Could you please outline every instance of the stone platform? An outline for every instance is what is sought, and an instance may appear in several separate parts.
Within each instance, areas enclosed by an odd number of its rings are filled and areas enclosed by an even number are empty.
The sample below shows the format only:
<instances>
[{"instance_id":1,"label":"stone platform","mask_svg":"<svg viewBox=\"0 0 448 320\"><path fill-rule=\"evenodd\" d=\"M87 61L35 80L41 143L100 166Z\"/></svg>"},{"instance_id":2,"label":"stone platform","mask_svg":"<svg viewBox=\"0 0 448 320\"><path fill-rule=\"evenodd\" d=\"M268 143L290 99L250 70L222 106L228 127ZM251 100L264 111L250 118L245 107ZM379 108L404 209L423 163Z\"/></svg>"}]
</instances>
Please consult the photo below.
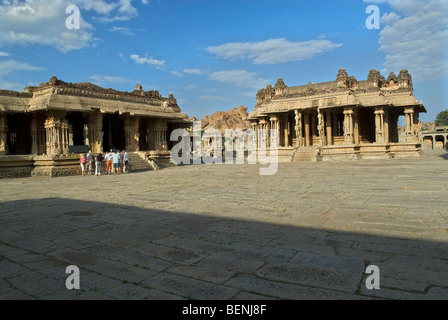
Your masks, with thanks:
<instances>
[{"instance_id":1,"label":"stone platform","mask_svg":"<svg viewBox=\"0 0 448 320\"><path fill-rule=\"evenodd\" d=\"M259 165L212 165L184 166L117 176L76 176L53 178L43 177L2 180L0 214L0 299L284 299L448 299L448 196L448 153L432 152L413 159L369 160L354 162L280 163L277 175L259 176ZM371 264L380 268L380 290L367 290L365 269ZM80 270L80 290L66 290L67 265L77 265Z\"/></svg>"}]
</instances>

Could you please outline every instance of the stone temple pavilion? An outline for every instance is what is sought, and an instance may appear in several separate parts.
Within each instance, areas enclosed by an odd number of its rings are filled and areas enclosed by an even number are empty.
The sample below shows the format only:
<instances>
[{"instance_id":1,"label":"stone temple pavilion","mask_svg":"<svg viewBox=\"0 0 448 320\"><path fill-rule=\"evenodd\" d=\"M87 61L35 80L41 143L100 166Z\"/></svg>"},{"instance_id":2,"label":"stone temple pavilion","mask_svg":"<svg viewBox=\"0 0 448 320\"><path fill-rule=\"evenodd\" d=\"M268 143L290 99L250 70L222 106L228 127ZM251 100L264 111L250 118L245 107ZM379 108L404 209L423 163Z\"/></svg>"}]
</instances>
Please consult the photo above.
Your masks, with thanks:
<instances>
[{"instance_id":1,"label":"stone temple pavilion","mask_svg":"<svg viewBox=\"0 0 448 320\"><path fill-rule=\"evenodd\" d=\"M0 90L0 177L41 176L52 176L74 174L79 171L79 154L90 151L95 154L114 148L131 152L152 152L155 157L169 158L171 143L169 139L172 130L189 126L190 122L186 114L182 113L175 98L171 95L167 98L162 97L157 91L144 91L140 85L136 85L134 92L123 92L99 87L90 83L66 83L53 76L49 82L42 83L37 87L26 87L23 92Z\"/></svg>"},{"instance_id":2,"label":"stone temple pavilion","mask_svg":"<svg viewBox=\"0 0 448 320\"><path fill-rule=\"evenodd\" d=\"M370 70L367 80L360 81L348 75L345 69L341 68L335 81L289 87L280 78L273 88L270 84L264 89L259 90L256 96L257 103L254 111L250 113L247 119L251 121L253 130L266 129L266 135L257 135L264 145L269 142L270 129L276 130L279 141L279 161L354 160L368 158L386 158L416 156L421 155L421 145L418 140L419 126L419 113L426 111L422 103L414 97L412 78L406 69L401 70L398 76L391 72L386 80L377 70ZM398 124L400 115L404 118L406 141L399 142Z\"/></svg>"}]
</instances>

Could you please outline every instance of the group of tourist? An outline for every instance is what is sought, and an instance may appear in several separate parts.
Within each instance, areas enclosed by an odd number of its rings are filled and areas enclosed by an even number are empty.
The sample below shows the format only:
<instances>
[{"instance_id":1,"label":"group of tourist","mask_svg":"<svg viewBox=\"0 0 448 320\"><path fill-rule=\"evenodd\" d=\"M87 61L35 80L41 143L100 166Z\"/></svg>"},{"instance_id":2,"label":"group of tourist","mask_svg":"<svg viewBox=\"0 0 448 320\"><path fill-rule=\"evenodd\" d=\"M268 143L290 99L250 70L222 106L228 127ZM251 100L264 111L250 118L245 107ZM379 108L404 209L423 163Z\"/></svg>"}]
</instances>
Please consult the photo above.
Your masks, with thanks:
<instances>
[{"instance_id":1,"label":"group of tourist","mask_svg":"<svg viewBox=\"0 0 448 320\"><path fill-rule=\"evenodd\" d=\"M106 152L104 156L101 152L97 156L92 155L91 151L81 156L80 160L82 175L92 175L94 168L95 170L95 176L101 176L103 170L103 165L105 162L105 166L104 175L117 175L123 173L129 173L130 166L128 153L125 151L120 152L119 150L114 149L109 152Z\"/></svg>"}]
</instances>

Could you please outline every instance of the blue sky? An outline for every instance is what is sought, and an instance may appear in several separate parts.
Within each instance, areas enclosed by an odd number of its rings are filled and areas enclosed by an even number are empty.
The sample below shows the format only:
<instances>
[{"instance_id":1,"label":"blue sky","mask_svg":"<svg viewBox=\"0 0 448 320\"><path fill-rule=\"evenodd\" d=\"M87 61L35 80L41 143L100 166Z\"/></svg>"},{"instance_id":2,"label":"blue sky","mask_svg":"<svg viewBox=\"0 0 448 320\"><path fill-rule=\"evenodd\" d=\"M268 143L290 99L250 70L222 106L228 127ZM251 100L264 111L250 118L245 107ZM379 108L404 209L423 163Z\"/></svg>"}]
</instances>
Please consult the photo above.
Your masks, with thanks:
<instances>
[{"instance_id":1,"label":"blue sky","mask_svg":"<svg viewBox=\"0 0 448 320\"><path fill-rule=\"evenodd\" d=\"M111 1L101 0L0 0L0 88L18 90L47 81L54 75L67 82L91 82L103 87L132 92L136 83L142 84L144 90L158 90L164 96L173 93L184 113L198 118L242 105L253 111L256 91L281 78L290 86L334 80L339 68L343 67L359 80L365 80L371 68L379 69L385 77L392 71L397 74L406 67L413 76L415 97L423 102L429 112L421 117L421 121L433 121L438 112L448 109L448 10L447 0L316 0L312 1L216 0L115 0ZM78 5L82 19L79 30L67 30L65 23L67 18L66 7L71 4ZM380 10L381 22L379 31L366 28L366 7L376 4Z\"/></svg>"}]
</instances>

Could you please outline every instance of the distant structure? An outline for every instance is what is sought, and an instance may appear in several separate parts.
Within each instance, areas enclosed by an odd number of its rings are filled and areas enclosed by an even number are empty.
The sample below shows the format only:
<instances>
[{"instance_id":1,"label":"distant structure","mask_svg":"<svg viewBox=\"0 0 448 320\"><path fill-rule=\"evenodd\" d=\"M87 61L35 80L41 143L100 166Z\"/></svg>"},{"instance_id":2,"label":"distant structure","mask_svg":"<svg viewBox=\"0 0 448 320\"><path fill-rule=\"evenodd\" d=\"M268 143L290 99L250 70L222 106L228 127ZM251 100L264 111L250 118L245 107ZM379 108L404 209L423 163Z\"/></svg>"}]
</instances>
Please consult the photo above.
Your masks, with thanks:
<instances>
[{"instance_id":1,"label":"distant structure","mask_svg":"<svg viewBox=\"0 0 448 320\"><path fill-rule=\"evenodd\" d=\"M26 87L23 92L0 90L0 177L9 177L39 175L49 176L73 174L78 171L78 154L90 151L95 154L112 149L125 150L132 152L145 151L155 153L159 156L169 156L170 145L169 136L172 130L189 126L190 122L186 114L182 113L175 98L171 95L167 98L162 97L157 91L143 91L142 85L136 85L135 90L129 93L110 89L105 89L90 83L67 83L52 77L49 82L42 83L37 87Z\"/></svg>"},{"instance_id":2,"label":"distant structure","mask_svg":"<svg viewBox=\"0 0 448 320\"><path fill-rule=\"evenodd\" d=\"M398 76L391 72L387 80L376 70L370 70L366 81L359 81L349 74L341 67L335 81L289 87L279 78L274 87L270 85L258 91L256 96L257 104L254 111L250 113L247 119L251 121L253 130L267 129L268 136L257 135L259 139L269 142L269 129L276 130L279 141L279 153L280 161L311 161L341 159L387 158L398 157L417 156L421 154L421 145L418 140L419 128L419 113L426 112L425 106L413 96L412 78L406 69L401 70ZM405 142L399 142L398 125L399 116L404 116L405 128Z\"/></svg>"},{"instance_id":3,"label":"distant structure","mask_svg":"<svg viewBox=\"0 0 448 320\"><path fill-rule=\"evenodd\" d=\"M448 126L439 126L434 128L436 130L428 131L421 131L419 135L419 140L422 144L424 149L439 150L448 150Z\"/></svg>"}]
</instances>

